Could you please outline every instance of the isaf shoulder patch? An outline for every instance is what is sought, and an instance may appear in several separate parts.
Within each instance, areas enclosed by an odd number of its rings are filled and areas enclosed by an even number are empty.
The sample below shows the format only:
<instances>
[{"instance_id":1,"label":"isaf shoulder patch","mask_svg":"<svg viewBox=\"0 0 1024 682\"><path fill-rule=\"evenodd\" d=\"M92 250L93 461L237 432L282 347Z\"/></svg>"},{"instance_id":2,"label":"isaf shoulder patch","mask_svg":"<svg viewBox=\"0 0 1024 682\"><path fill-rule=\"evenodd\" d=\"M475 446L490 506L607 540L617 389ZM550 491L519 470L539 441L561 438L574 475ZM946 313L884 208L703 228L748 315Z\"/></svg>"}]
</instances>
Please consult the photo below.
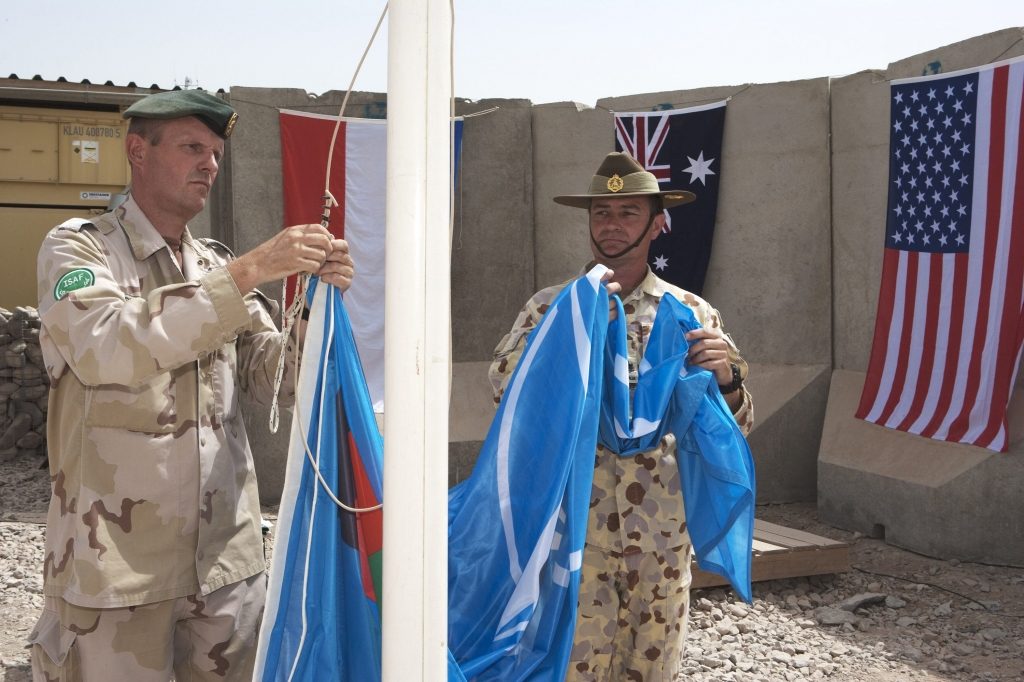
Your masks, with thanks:
<instances>
[{"instance_id":1,"label":"isaf shoulder patch","mask_svg":"<svg viewBox=\"0 0 1024 682\"><path fill-rule=\"evenodd\" d=\"M94 274L90 269L84 268L78 268L68 272L59 279L55 286L53 294L55 300L60 300L70 292L79 289L90 286L95 283L95 278Z\"/></svg>"}]
</instances>

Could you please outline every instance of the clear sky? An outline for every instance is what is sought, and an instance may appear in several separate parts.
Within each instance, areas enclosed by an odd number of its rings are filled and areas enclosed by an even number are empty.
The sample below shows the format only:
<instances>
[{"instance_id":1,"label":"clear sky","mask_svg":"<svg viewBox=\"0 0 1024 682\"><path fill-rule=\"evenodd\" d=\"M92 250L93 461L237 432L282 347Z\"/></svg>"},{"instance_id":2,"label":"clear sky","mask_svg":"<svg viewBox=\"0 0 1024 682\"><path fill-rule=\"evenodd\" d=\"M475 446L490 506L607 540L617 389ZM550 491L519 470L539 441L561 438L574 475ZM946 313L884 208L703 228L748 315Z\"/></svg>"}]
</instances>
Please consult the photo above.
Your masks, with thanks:
<instances>
[{"instance_id":1,"label":"clear sky","mask_svg":"<svg viewBox=\"0 0 1024 682\"><path fill-rule=\"evenodd\" d=\"M473 100L494 97L525 98L537 103L572 100L592 105L601 97L719 85L771 82L847 74L870 68L885 68L888 63L940 46L1004 28L1024 26L1024 0L703 0L456 0L456 95ZM0 20L0 74L103 83L171 86L189 81L212 90L234 86L295 87L314 93L345 89L385 2L381 0L197 1L115 3L56 0L4 0ZM386 91L386 24L356 83L356 90Z\"/></svg>"}]
</instances>

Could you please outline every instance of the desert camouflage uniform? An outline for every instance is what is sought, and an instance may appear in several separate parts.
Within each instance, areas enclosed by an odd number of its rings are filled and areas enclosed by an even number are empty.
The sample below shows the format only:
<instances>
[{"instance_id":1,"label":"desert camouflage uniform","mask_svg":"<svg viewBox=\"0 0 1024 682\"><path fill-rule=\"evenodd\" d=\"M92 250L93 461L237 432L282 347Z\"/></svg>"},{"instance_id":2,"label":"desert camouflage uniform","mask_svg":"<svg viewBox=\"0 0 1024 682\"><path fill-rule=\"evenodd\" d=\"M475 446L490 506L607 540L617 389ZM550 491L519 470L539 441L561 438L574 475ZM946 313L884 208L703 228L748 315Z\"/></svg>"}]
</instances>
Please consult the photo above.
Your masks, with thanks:
<instances>
[{"instance_id":1,"label":"desert camouflage uniform","mask_svg":"<svg viewBox=\"0 0 1024 682\"><path fill-rule=\"evenodd\" d=\"M49 509L44 564L44 595L79 607L109 609L208 594L261 573L265 569L257 484L239 401L241 391L268 402L282 343L273 321L273 304L257 292L242 296L224 266L231 257L222 245L182 235L182 265L131 197L123 206L90 222L70 221L49 232L39 252L40 341L51 383L48 417L49 466L53 492ZM283 386L291 387L290 365Z\"/></svg>"},{"instance_id":2,"label":"desert camouflage uniform","mask_svg":"<svg viewBox=\"0 0 1024 682\"><path fill-rule=\"evenodd\" d=\"M256 653L255 642L266 596L266 576L258 574L245 580L230 584L207 595L196 594L132 607L101 609L76 606L57 598L47 596L43 614L32 635L33 642L32 661L36 682L122 681L129 682L166 682L175 671L178 682L196 682L200 680L250 682Z\"/></svg>"},{"instance_id":3,"label":"desert camouflage uniform","mask_svg":"<svg viewBox=\"0 0 1024 682\"><path fill-rule=\"evenodd\" d=\"M623 458L601 446L597 448L586 544L582 569L577 628L566 680L656 682L673 680L681 659L689 600L690 550L675 454L675 438L669 433L654 450ZM627 319L628 360L631 383L635 385L637 372L661 297L668 292L693 309L704 327L722 328L720 314L703 299L661 280L650 271L637 289L622 298ZM498 402L524 348L527 337L565 284L538 291L523 308L510 333L497 345L489 376ZM752 400L744 387L742 404L734 416L745 434L753 424ZM730 356L746 378L748 368L729 336Z\"/></svg>"}]
</instances>

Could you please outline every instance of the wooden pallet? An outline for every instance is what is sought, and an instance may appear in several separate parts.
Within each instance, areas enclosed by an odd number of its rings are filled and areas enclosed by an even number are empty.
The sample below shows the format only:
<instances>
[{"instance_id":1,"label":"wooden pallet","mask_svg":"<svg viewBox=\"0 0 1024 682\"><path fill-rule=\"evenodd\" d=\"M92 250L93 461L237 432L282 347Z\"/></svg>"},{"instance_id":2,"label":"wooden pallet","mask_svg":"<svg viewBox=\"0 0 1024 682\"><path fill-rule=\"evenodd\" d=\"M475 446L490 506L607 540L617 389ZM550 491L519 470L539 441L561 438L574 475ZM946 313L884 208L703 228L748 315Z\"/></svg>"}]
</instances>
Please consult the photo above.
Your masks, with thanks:
<instances>
[{"instance_id":1,"label":"wooden pallet","mask_svg":"<svg viewBox=\"0 0 1024 682\"><path fill-rule=\"evenodd\" d=\"M752 578L753 582L804 576L844 572L850 569L849 548L847 543L755 519L753 547ZM726 585L727 581L719 575L701 571L694 560L692 567L692 588L702 588Z\"/></svg>"}]
</instances>

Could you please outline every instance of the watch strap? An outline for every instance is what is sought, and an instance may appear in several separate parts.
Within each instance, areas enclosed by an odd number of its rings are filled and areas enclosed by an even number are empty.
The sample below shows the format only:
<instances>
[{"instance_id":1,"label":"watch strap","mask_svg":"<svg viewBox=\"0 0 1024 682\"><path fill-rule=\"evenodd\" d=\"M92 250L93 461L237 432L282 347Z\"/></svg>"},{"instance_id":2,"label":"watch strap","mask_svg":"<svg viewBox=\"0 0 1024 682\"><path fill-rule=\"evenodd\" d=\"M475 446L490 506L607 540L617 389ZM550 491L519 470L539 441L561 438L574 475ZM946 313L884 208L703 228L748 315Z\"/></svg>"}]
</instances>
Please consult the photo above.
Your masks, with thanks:
<instances>
[{"instance_id":1,"label":"watch strap","mask_svg":"<svg viewBox=\"0 0 1024 682\"><path fill-rule=\"evenodd\" d=\"M718 384L720 391L723 395L730 394L740 389L743 384L743 378L742 378L739 366L735 363L730 363L730 366L732 374L732 381L728 384Z\"/></svg>"}]
</instances>

